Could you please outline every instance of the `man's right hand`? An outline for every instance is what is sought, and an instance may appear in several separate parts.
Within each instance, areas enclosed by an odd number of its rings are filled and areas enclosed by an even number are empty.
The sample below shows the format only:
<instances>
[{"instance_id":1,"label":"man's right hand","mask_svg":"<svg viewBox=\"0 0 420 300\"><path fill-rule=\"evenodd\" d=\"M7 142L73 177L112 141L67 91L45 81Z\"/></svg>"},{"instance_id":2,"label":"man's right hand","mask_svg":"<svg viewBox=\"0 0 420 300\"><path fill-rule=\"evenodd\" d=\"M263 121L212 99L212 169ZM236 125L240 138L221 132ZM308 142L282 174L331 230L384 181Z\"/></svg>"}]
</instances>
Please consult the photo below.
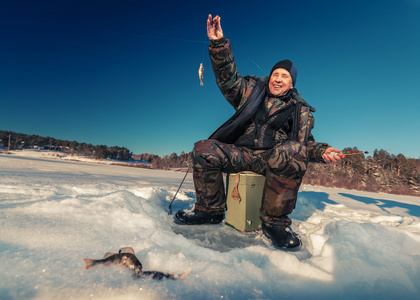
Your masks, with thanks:
<instances>
[{"instance_id":1,"label":"man's right hand","mask_svg":"<svg viewBox=\"0 0 420 300\"><path fill-rule=\"evenodd\" d=\"M207 34L210 40L215 40L220 39L224 37L220 22L220 18L219 16L215 16L213 19L211 14L209 14L207 21Z\"/></svg>"},{"instance_id":2,"label":"man's right hand","mask_svg":"<svg viewBox=\"0 0 420 300\"><path fill-rule=\"evenodd\" d=\"M344 156L345 155L341 154L341 150L334 148L331 147L327 148L322 156L323 158L326 163L334 163L340 161Z\"/></svg>"}]
</instances>

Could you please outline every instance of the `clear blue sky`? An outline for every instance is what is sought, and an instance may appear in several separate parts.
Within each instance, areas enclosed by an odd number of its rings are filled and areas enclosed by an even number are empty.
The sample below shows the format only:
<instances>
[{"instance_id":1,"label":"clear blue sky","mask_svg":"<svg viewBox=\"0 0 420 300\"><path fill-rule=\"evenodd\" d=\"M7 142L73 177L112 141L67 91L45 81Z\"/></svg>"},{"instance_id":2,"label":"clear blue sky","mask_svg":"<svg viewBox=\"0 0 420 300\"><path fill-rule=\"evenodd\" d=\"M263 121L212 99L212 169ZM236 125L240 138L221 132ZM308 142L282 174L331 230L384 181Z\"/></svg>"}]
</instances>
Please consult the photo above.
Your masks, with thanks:
<instances>
[{"instance_id":1,"label":"clear blue sky","mask_svg":"<svg viewBox=\"0 0 420 300\"><path fill-rule=\"evenodd\" d=\"M161 156L191 151L195 141L206 138L235 112L219 91L214 79L207 51L206 21L208 14L220 15L224 34L231 41L239 72L244 75L266 76L277 61L288 58L298 66L297 88L308 102L317 109L313 133L317 141L326 142L337 148L356 147L364 151L393 148L390 153L420 158L420 24L420 0L347 0L232 1L226 0L207 1L65 0L1 0L0 5L0 98L1 104L0 129L89 143L126 147L136 154L153 153ZM204 86L199 86L198 69L200 62L204 64Z\"/></svg>"}]
</instances>

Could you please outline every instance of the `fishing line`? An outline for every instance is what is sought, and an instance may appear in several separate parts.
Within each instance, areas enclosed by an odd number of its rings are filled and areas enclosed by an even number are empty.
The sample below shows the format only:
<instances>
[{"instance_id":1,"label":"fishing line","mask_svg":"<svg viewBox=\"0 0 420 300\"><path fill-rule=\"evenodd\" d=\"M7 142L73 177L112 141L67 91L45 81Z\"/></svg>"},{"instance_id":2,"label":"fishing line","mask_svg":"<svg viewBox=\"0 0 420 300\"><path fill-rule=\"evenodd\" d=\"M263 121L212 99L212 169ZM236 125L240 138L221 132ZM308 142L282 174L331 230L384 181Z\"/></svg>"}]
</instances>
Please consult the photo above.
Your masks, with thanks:
<instances>
[{"instance_id":1,"label":"fishing line","mask_svg":"<svg viewBox=\"0 0 420 300\"><path fill-rule=\"evenodd\" d=\"M248 61L257 66L257 68L263 72L264 74L264 71L256 62L251 59L242 51L239 48L237 49ZM236 47L235 50L236 52Z\"/></svg>"},{"instance_id":2,"label":"fishing line","mask_svg":"<svg viewBox=\"0 0 420 300\"><path fill-rule=\"evenodd\" d=\"M203 46L202 58L201 62L204 62L205 46Z\"/></svg>"},{"instance_id":3,"label":"fishing line","mask_svg":"<svg viewBox=\"0 0 420 300\"><path fill-rule=\"evenodd\" d=\"M126 32L111 30L105 30L86 28L71 26L64 26L67 28L71 30L78 30L86 32L88 31L94 33L112 34L117 35L122 35L139 37L155 39L168 40L186 42L204 44L208 44L206 43L208 42L199 40L185 39L173 37L158 36L141 34L137 33Z\"/></svg>"},{"instance_id":4,"label":"fishing line","mask_svg":"<svg viewBox=\"0 0 420 300\"><path fill-rule=\"evenodd\" d=\"M202 58L201 62L203 63L204 62L204 58L206 46L203 45ZM208 39L207 34L208 33L206 33L204 41L204 42L207 46L208 44L209 43L207 39Z\"/></svg>"},{"instance_id":5,"label":"fishing line","mask_svg":"<svg viewBox=\"0 0 420 300\"><path fill-rule=\"evenodd\" d=\"M203 44L207 44L207 42L205 42L197 40L182 39L178 38L164 37L155 36L151 36L135 34L128 34L130 35L143 37L148 38L152 38L165 40L180 41L185 42L198 43Z\"/></svg>"}]
</instances>

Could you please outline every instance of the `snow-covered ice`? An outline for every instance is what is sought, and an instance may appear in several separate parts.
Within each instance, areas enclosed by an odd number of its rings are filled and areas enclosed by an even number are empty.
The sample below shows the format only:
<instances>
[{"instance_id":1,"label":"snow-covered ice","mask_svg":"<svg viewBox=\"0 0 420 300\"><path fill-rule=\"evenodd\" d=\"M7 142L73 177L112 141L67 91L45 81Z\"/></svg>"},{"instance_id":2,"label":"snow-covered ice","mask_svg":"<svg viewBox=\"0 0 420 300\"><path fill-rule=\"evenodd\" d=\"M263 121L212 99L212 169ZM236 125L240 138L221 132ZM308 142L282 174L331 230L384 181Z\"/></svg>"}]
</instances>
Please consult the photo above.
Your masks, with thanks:
<instances>
[{"instance_id":1,"label":"snow-covered ice","mask_svg":"<svg viewBox=\"0 0 420 300\"><path fill-rule=\"evenodd\" d=\"M167 208L183 177L183 173L116 166L0 155L0 299L405 299L420 299L420 198L308 186L301 187L296 209L291 216L294 228L302 237L305 247L299 252L284 252L267 245L260 232L242 233L226 225L181 226L173 223L173 216L167 215ZM192 272L183 280L132 280L129 270L119 267L96 267L85 271L83 258L101 258L105 252L114 252L125 246L133 247L145 270L181 273L190 268ZM172 210L191 208L196 200L192 180L189 174L175 202Z\"/></svg>"}]
</instances>

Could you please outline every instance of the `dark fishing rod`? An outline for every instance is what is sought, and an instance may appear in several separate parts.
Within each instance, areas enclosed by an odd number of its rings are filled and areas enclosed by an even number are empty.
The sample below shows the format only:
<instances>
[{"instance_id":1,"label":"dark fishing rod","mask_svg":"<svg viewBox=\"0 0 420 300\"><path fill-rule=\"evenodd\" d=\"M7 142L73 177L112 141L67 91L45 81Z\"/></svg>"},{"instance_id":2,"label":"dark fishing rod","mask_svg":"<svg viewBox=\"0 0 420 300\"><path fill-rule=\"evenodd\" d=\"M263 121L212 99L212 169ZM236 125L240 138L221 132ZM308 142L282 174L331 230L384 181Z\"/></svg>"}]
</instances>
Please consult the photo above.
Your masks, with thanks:
<instances>
[{"instance_id":1,"label":"dark fishing rod","mask_svg":"<svg viewBox=\"0 0 420 300\"><path fill-rule=\"evenodd\" d=\"M169 205L168 210L168 215L171 215L172 213L172 205L180 189L188 174L190 168L189 164L188 167L184 177L178 188L178 189L175 194L172 200Z\"/></svg>"},{"instance_id":2,"label":"dark fishing rod","mask_svg":"<svg viewBox=\"0 0 420 300\"><path fill-rule=\"evenodd\" d=\"M370 153L370 151L363 151L365 152L360 151L362 152L348 153L344 153L346 154L340 153L338 153L338 154L334 152L335 154L332 155L337 155L341 157L343 157L351 155L366 154Z\"/></svg>"}]
</instances>

